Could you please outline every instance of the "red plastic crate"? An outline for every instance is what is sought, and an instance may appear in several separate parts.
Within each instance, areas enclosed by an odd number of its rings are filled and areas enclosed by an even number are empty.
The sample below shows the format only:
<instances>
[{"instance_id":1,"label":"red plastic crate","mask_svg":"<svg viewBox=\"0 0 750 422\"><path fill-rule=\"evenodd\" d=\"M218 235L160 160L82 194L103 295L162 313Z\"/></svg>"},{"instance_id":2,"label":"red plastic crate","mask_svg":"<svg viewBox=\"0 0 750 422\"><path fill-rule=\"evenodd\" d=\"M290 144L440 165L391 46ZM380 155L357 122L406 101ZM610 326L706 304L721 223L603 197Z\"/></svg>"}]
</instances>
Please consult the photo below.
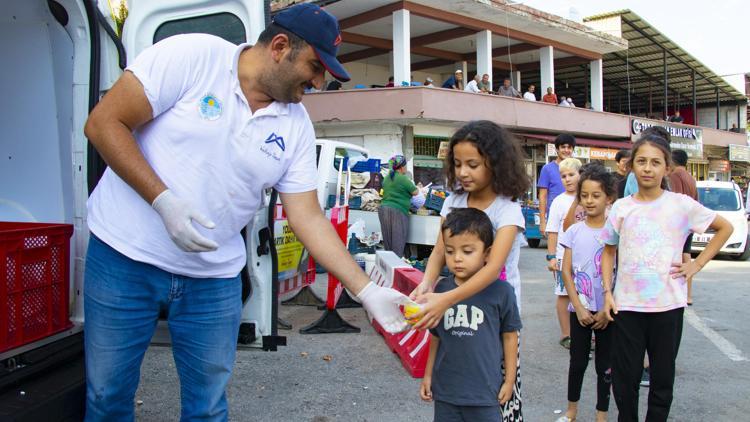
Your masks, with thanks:
<instances>
[{"instance_id":1,"label":"red plastic crate","mask_svg":"<svg viewBox=\"0 0 750 422\"><path fill-rule=\"evenodd\" d=\"M69 319L69 263L70 255L69 240L73 232L73 225L63 224L0 222L0 304L0 352L15 348L70 328L72 324Z\"/></svg>"}]
</instances>

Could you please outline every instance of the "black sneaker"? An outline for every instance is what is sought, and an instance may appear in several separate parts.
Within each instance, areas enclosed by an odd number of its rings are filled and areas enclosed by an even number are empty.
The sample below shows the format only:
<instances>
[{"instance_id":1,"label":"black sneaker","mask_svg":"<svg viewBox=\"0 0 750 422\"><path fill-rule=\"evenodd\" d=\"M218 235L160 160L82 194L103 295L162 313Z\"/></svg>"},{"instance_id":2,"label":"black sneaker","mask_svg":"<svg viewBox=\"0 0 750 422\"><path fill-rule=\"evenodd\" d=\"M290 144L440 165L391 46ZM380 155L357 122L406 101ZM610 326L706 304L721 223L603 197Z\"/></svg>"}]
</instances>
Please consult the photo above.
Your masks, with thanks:
<instances>
[{"instance_id":1,"label":"black sneaker","mask_svg":"<svg viewBox=\"0 0 750 422\"><path fill-rule=\"evenodd\" d=\"M640 382L640 386L643 387L649 387L650 385L650 377L649 368L644 368L642 373L642 377Z\"/></svg>"}]
</instances>

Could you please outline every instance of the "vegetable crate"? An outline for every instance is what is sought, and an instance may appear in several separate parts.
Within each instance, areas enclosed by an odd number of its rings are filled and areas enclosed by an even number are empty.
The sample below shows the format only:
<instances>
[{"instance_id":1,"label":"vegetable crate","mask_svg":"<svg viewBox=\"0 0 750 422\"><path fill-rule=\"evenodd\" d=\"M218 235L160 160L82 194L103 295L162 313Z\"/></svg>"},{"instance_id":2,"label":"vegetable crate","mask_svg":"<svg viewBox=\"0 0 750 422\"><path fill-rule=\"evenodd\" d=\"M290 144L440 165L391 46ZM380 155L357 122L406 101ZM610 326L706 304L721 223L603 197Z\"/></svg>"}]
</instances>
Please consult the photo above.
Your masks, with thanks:
<instances>
[{"instance_id":1,"label":"vegetable crate","mask_svg":"<svg viewBox=\"0 0 750 422\"><path fill-rule=\"evenodd\" d=\"M445 199L448 195L448 193L444 191L438 191L430 189L428 192L424 206L425 208L440 212L442 209Z\"/></svg>"},{"instance_id":2,"label":"vegetable crate","mask_svg":"<svg viewBox=\"0 0 750 422\"><path fill-rule=\"evenodd\" d=\"M70 328L72 324L69 319L70 238L73 232L73 225L62 224L0 222L0 278L0 329L0 352L15 348Z\"/></svg>"}]
</instances>

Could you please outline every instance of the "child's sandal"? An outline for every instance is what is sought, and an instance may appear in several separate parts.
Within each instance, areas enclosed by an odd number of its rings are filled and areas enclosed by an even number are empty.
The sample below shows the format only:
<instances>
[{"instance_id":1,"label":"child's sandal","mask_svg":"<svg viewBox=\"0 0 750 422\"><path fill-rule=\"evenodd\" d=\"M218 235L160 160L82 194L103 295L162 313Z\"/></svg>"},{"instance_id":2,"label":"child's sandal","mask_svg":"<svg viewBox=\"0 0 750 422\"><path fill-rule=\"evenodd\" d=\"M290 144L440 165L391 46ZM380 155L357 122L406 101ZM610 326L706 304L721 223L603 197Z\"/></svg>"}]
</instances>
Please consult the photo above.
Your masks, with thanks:
<instances>
[{"instance_id":1,"label":"child's sandal","mask_svg":"<svg viewBox=\"0 0 750 422\"><path fill-rule=\"evenodd\" d=\"M562 416L555 421L558 422L575 422L576 420L576 418L571 418L566 415L564 415Z\"/></svg>"}]
</instances>

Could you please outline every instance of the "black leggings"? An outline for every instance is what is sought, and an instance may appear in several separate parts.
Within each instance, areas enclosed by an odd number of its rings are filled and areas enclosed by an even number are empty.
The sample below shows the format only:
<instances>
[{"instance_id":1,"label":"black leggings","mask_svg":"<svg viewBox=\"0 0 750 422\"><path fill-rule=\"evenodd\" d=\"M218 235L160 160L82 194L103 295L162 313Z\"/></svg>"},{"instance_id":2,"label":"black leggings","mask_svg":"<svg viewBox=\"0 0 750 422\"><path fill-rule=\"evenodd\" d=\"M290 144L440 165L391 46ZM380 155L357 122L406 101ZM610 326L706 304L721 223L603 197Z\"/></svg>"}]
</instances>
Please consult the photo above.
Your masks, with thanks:
<instances>
[{"instance_id":1,"label":"black leggings","mask_svg":"<svg viewBox=\"0 0 750 422\"><path fill-rule=\"evenodd\" d=\"M605 329L597 330L581 326L575 313L570 312L570 359L568 379L568 402L579 402L585 371L588 365L591 346L592 333L596 333L595 366L597 377L597 399L596 410L604 412L608 412L610 397L611 374L612 332L613 328L611 322Z\"/></svg>"}]
</instances>

